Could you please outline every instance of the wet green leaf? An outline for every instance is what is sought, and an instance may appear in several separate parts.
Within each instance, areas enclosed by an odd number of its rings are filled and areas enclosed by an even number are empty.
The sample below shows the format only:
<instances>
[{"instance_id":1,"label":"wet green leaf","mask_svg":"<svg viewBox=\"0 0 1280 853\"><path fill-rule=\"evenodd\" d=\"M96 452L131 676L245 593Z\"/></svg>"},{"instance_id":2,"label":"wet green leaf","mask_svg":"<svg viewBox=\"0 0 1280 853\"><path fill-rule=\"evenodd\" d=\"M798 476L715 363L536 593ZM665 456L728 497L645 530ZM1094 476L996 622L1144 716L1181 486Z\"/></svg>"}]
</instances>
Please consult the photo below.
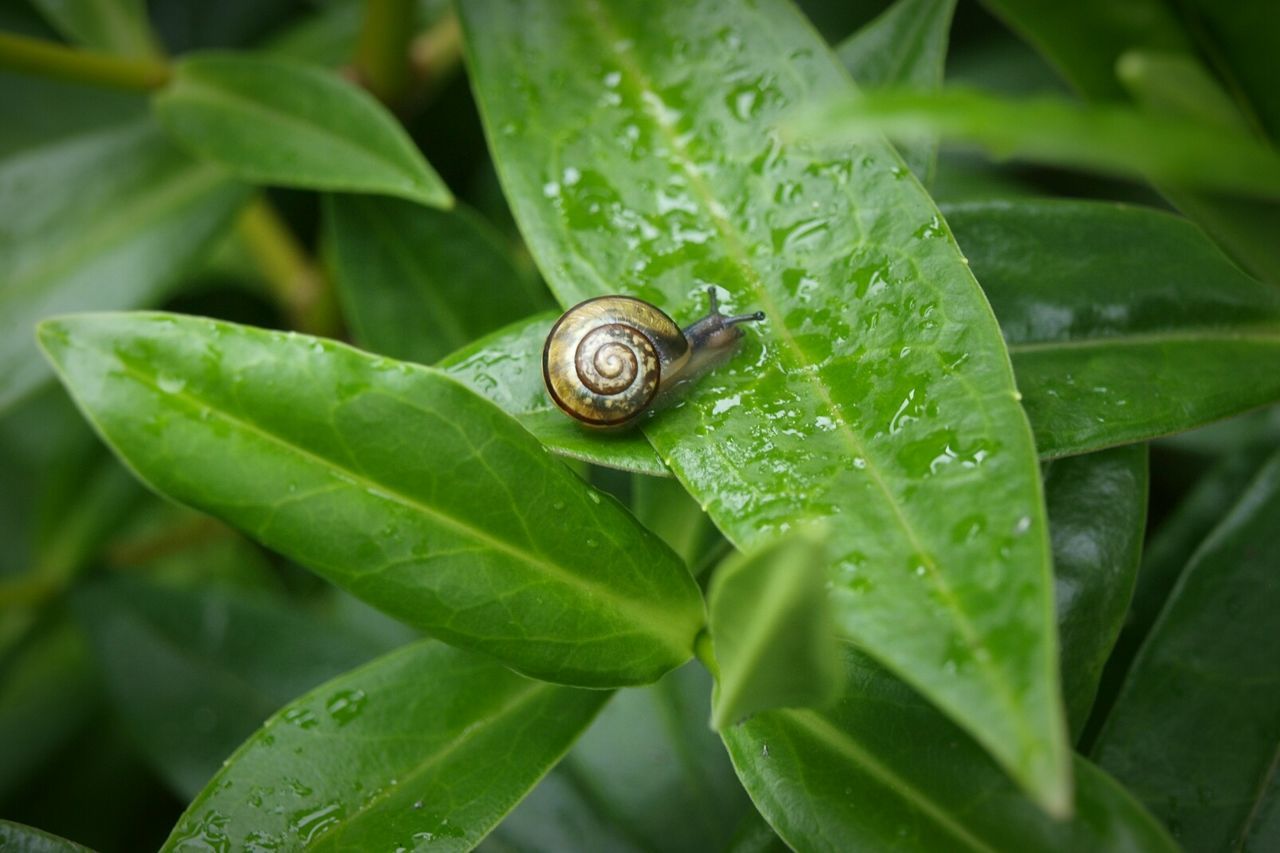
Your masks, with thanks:
<instances>
[{"instance_id":1,"label":"wet green leaf","mask_svg":"<svg viewBox=\"0 0 1280 853\"><path fill-rule=\"evenodd\" d=\"M1268 850L1280 843L1280 788L1275 774L1280 749L1280 683L1275 666L1280 657L1280 556L1276 519L1280 513L1280 455L1273 455L1234 507L1196 551L1141 649L1093 750L1098 761L1133 791L1189 850Z\"/></svg>"},{"instance_id":2,"label":"wet green leaf","mask_svg":"<svg viewBox=\"0 0 1280 853\"><path fill-rule=\"evenodd\" d=\"M1018 384L1042 456L1060 456L1182 431L1280 399L1280 290L1243 275L1201 232L1185 220L1154 210L1090 202L1036 200L947 206L945 215L995 310L1014 361Z\"/></svg>"},{"instance_id":3,"label":"wet green leaf","mask_svg":"<svg viewBox=\"0 0 1280 853\"><path fill-rule=\"evenodd\" d=\"M1086 97L1098 101L1119 101L1135 91L1126 88L1117 72L1126 53L1134 51L1157 51L1199 62L1201 56L1211 55L1219 62L1234 62L1217 44L1199 42L1214 35L1202 25L1186 28L1178 13L1185 15L1194 7L1189 3L1180 4L1176 10L1161 0L1128 0L1124 3L1097 0L1068 4L1045 3L1040 0L984 0L987 4L1050 59L1065 78ZM1280 284L1280 243L1274 236L1280 229L1280 203L1227 198L1178 186L1163 186L1162 191L1182 211L1198 223L1248 269L1273 284ZM1253 14L1268 4L1261 2L1223 4L1223 16L1234 15L1237 8ZM1263 25L1247 39L1265 41L1269 28ZM1246 102L1238 105L1244 119L1258 111ZM1147 109L1161 106L1139 96L1138 104ZM1222 69L1228 82L1237 76L1230 67ZM1274 61L1277 51L1273 50L1261 62ZM1227 86L1238 98L1242 93L1239 86ZM1209 155L1218 160L1223 152Z\"/></svg>"},{"instance_id":4,"label":"wet green leaf","mask_svg":"<svg viewBox=\"0 0 1280 853\"><path fill-rule=\"evenodd\" d=\"M90 852L87 848L63 838L12 821L0 819L0 849L18 851L22 853L77 853L77 851Z\"/></svg>"},{"instance_id":5,"label":"wet green leaf","mask_svg":"<svg viewBox=\"0 0 1280 853\"><path fill-rule=\"evenodd\" d=\"M1050 462L1045 465L1045 490L1054 560L1055 594L1062 648L1063 691L1074 741L1089 716L1104 665L1121 629L1134 587L1146 524L1148 478L1146 445L1135 445Z\"/></svg>"},{"instance_id":6,"label":"wet green leaf","mask_svg":"<svg viewBox=\"0 0 1280 853\"><path fill-rule=\"evenodd\" d=\"M46 381L51 375L35 344L35 324L44 317L66 311L142 307L159 301L221 231L248 195L216 167L193 163L177 151L148 122L77 136L9 158L0 165L0 334L0 408L10 405Z\"/></svg>"},{"instance_id":7,"label":"wet green leaf","mask_svg":"<svg viewBox=\"0 0 1280 853\"><path fill-rule=\"evenodd\" d=\"M755 802L776 831L793 849L811 851L912 849L958 851L1131 851L1137 853L1179 850L1155 820L1114 781L1083 758L1075 759L1075 817L1059 821L1049 818L1012 785L976 744L911 690L852 649L846 649L849 688L836 706L828 711L782 710L767 712L722 733L739 774Z\"/></svg>"},{"instance_id":8,"label":"wet green leaf","mask_svg":"<svg viewBox=\"0 0 1280 853\"><path fill-rule=\"evenodd\" d=\"M714 283L731 311L765 310L768 321L748 331L741 353L643 428L661 456L735 545L745 548L807 518L834 516L834 600L840 629L923 691L975 735L1051 809L1068 808L1070 771L1057 682L1047 537L1034 452L993 318L931 201L888 145L877 140L836 155L782 142L775 125L793 106L851 91L845 71L794 9L782 3L690 2L640 6L584 0L534 9L506 0L463 4L471 72L498 171L531 251L561 304L618 291L644 298L685 323L706 310L702 290Z\"/></svg>"},{"instance_id":9,"label":"wet green leaf","mask_svg":"<svg viewBox=\"0 0 1280 853\"><path fill-rule=\"evenodd\" d=\"M707 727L711 681L705 671L692 662L647 688L620 690L565 758L497 828L479 849L483 852L560 853L567 850L690 853L724 850L735 825L751 807L719 739Z\"/></svg>"},{"instance_id":10,"label":"wet green leaf","mask_svg":"<svg viewBox=\"0 0 1280 853\"><path fill-rule=\"evenodd\" d=\"M558 315L546 312L517 322L450 355L438 363L441 369L514 416L546 446L558 454L604 466L653 476L666 477L671 474L640 431L608 432L590 431L566 416L551 400L546 391L541 360L545 340Z\"/></svg>"},{"instance_id":11,"label":"wet green leaf","mask_svg":"<svg viewBox=\"0 0 1280 853\"><path fill-rule=\"evenodd\" d=\"M186 57L175 65L173 81L154 98L157 116L168 131L191 151L221 164L250 182L301 188L387 194L442 208L453 204L450 193L399 124L373 97L329 71L280 59L216 53Z\"/></svg>"},{"instance_id":12,"label":"wet green leaf","mask_svg":"<svg viewBox=\"0 0 1280 853\"><path fill-rule=\"evenodd\" d=\"M325 210L338 294L356 341L364 348L400 359L429 364L485 334L546 307L549 300L540 299L534 284L515 267L499 235L476 214L463 207L441 211L397 199L337 194L326 199Z\"/></svg>"},{"instance_id":13,"label":"wet green leaf","mask_svg":"<svg viewBox=\"0 0 1280 853\"><path fill-rule=\"evenodd\" d=\"M74 397L103 437L154 490L211 513L385 611L442 639L488 652L537 677L595 686L648 682L687 659L702 619L702 600L682 561L613 501L589 488L506 415L436 370L373 357L331 341L167 314L103 314L61 318L42 325L42 342Z\"/></svg>"},{"instance_id":14,"label":"wet green leaf","mask_svg":"<svg viewBox=\"0 0 1280 853\"><path fill-rule=\"evenodd\" d=\"M77 612L91 640L111 700L148 761L185 801L200 791L238 745L287 702L319 684L386 651L357 634L303 614L280 600L210 587L170 588L134 580L120 579L83 588L76 596Z\"/></svg>"},{"instance_id":15,"label":"wet green leaf","mask_svg":"<svg viewBox=\"0 0 1280 853\"><path fill-rule=\"evenodd\" d=\"M395 651L324 685L282 710L241 747L181 818L163 849L169 851L262 848L329 850L467 850L474 846L556 762L607 699L609 692L578 690L525 679L488 658L428 640Z\"/></svg>"},{"instance_id":16,"label":"wet green leaf","mask_svg":"<svg viewBox=\"0 0 1280 853\"><path fill-rule=\"evenodd\" d=\"M48 22L69 40L88 48L117 55L134 57L158 55L159 48L149 26L145 0L31 0L32 4Z\"/></svg>"},{"instance_id":17,"label":"wet green leaf","mask_svg":"<svg viewBox=\"0 0 1280 853\"><path fill-rule=\"evenodd\" d=\"M846 94L827 100L796 121L793 134L822 143L867 140L883 133L898 141L937 137L979 145L1000 157L1086 169L1114 175L1129 176L1263 199L1280 199L1280 153L1253 137L1235 129L1108 104L1086 105L1053 96L1013 99L955 87L941 92L903 90Z\"/></svg>"},{"instance_id":18,"label":"wet green leaf","mask_svg":"<svg viewBox=\"0 0 1280 853\"><path fill-rule=\"evenodd\" d=\"M708 594L708 621L718 672L711 725L719 731L759 711L782 707L820 707L835 701L842 689L843 667L827 596L827 568L830 562L826 535L820 532L803 530L782 537L747 555L734 555L715 571Z\"/></svg>"},{"instance_id":19,"label":"wet green leaf","mask_svg":"<svg viewBox=\"0 0 1280 853\"><path fill-rule=\"evenodd\" d=\"M866 90L903 87L925 90L941 88L951 23L956 0L898 0L878 17L839 44L835 51L859 86ZM916 176L927 185L931 180L936 165L937 139L931 139L897 146L899 151Z\"/></svg>"}]
</instances>

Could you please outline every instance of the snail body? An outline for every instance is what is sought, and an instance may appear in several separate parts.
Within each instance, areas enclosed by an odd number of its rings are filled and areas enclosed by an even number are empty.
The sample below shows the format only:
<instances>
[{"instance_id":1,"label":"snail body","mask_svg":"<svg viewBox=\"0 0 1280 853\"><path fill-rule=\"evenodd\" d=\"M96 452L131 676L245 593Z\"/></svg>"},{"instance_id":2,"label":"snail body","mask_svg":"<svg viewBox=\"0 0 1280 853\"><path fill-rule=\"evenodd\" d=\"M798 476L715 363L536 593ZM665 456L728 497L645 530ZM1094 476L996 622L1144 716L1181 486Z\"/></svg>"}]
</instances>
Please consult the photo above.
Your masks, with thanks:
<instances>
[{"instance_id":1,"label":"snail body","mask_svg":"<svg viewBox=\"0 0 1280 853\"><path fill-rule=\"evenodd\" d=\"M741 323L763 319L763 313L727 317L719 312L714 288L709 289L710 313L684 329L656 306L629 296L606 296L587 300L569 309L552 327L543 350L543 375L551 399L568 415L590 427L607 428L626 426L659 403L675 386L694 379L732 348L742 336Z\"/></svg>"}]
</instances>

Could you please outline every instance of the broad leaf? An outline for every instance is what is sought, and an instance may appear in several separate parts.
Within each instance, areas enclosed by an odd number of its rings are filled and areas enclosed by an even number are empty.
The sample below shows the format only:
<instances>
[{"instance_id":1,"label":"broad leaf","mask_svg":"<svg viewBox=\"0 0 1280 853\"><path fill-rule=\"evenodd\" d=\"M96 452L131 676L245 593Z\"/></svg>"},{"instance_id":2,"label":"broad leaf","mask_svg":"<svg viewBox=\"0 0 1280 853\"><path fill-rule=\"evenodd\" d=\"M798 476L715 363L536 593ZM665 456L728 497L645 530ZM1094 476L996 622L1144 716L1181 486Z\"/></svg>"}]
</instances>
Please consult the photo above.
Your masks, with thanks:
<instances>
[{"instance_id":1,"label":"broad leaf","mask_svg":"<svg viewBox=\"0 0 1280 853\"><path fill-rule=\"evenodd\" d=\"M1152 210L1099 203L1037 200L949 206L945 214L1000 320L1041 455L1052 456L1082 452L1185 430L1280 399L1280 290L1243 275L1201 232L1185 220Z\"/></svg>"},{"instance_id":2,"label":"broad leaf","mask_svg":"<svg viewBox=\"0 0 1280 853\"><path fill-rule=\"evenodd\" d=\"M141 307L157 302L220 232L247 195L244 189L230 182L220 168L192 163L172 147L148 122L80 136L16 156L0 164L0 335L0 408L12 404L51 376L35 345L35 323L47 316L66 311Z\"/></svg>"},{"instance_id":3,"label":"broad leaf","mask_svg":"<svg viewBox=\"0 0 1280 853\"><path fill-rule=\"evenodd\" d=\"M360 346L396 358L429 364L485 334L547 306L528 277L517 270L499 236L477 215L462 207L444 212L396 199L340 194L327 198L325 208L337 287L346 318Z\"/></svg>"},{"instance_id":4,"label":"broad leaf","mask_svg":"<svg viewBox=\"0 0 1280 853\"><path fill-rule=\"evenodd\" d=\"M50 24L69 40L98 51L129 57L158 55L159 48L149 26L145 0L31 0L32 4Z\"/></svg>"},{"instance_id":5,"label":"broad leaf","mask_svg":"<svg viewBox=\"0 0 1280 853\"><path fill-rule=\"evenodd\" d=\"M928 139L936 136L980 145L998 156L1177 183L1186 186L1266 199L1280 198L1280 153L1241 130L1112 105L1086 105L1051 96L1015 99L955 88L940 92L902 90L845 94L826 100L797 122L794 134L824 143L873 139L882 133L899 140Z\"/></svg>"},{"instance_id":6,"label":"broad leaf","mask_svg":"<svg viewBox=\"0 0 1280 853\"><path fill-rule=\"evenodd\" d=\"M247 181L300 188L387 194L442 208L452 204L451 194L394 118L371 96L328 71L283 60L237 54L205 54L185 58L175 65L172 82L154 98L157 115L167 130L187 148L230 169Z\"/></svg>"},{"instance_id":7,"label":"broad leaf","mask_svg":"<svg viewBox=\"0 0 1280 853\"><path fill-rule=\"evenodd\" d=\"M687 658L702 620L702 600L682 561L613 501L587 487L508 416L436 370L377 358L328 341L167 314L102 314L57 319L41 326L43 344L75 399L107 441L154 490L219 517L376 606L449 642L482 650L538 677L598 687L651 681Z\"/></svg>"},{"instance_id":8,"label":"broad leaf","mask_svg":"<svg viewBox=\"0 0 1280 853\"><path fill-rule=\"evenodd\" d=\"M1120 632L1134 587L1146 523L1148 474L1146 445L1125 447L1046 463L1044 476L1054 560L1055 594L1062 645L1063 691L1074 741L1089 715L1104 666Z\"/></svg>"},{"instance_id":9,"label":"broad leaf","mask_svg":"<svg viewBox=\"0 0 1280 853\"><path fill-rule=\"evenodd\" d=\"M785 710L767 712L722 733L740 777L758 807L778 833L793 849L811 851L881 850L906 847L919 850L978 851L1024 850L1047 851L1132 851L1138 853L1178 850L1157 823L1115 782L1082 758L1075 759L1075 816L1067 820L1051 820L1013 786L973 742L911 690L850 648L845 654L850 688L835 707L827 711Z\"/></svg>"},{"instance_id":10,"label":"broad leaf","mask_svg":"<svg viewBox=\"0 0 1280 853\"><path fill-rule=\"evenodd\" d=\"M25 853L89 853L88 849L76 843L40 830L11 821L0 819L0 850L11 850Z\"/></svg>"},{"instance_id":11,"label":"broad leaf","mask_svg":"<svg viewBox=\"0 0 1280 853\"><path fill-rule=\"evenodd\" d=\"M663 538L697 575L711 564L717 552L730 547L720 535L704 511L697 504L678 481L668 477L636 477L632 483L632 509L637 518L644 526Z\"/></svg>"},{"instance_id":12,"label":"broad leaf","mask_svg":"<svg viewBox=\"0 0 1280 853\"><path fill-rule=\"evenodd\" d=\"M608 692L578 690L525 679L487 658L425 640L389 654L328 683L283 709L241 747L183 815L163 849L168 851L257 848L335 850L467 850L474 846L561 756L609 696Z\"/></svg>"},{"instance_id":13,"label":"broad leaf","mask_svg":"<svg viewBox=\"0 0 1280 853\"><path fill-rule=\"evenodd\" d=\"M1244 494L1192 558L1140 652L1098 739L1093 755L1159 817L1189 850L1269 850L1280 844L1280 785L1275 774L1280 746L1280 684L1275 672L1280 654L1280 544L1275 520L1280 514L1280 454L1273 455Z\"/></svg>"},{"instance_id":14,"label":"broad leaf","mask_svg":"<svg viewBox=\"0 0 1280 853\"><path fill-rule=\"evenodd\" d=\"M1251 120L1260 126L1274 142L1280 142L1280 95L1275 84L1280 77L1280 30L1275 25L1275 6L1267 0L1239 0L1226 4L1205 0L1191 0L1180 8L1189 20L1189 25L1201 41L1220 73L1240 90L1239 98L1246 104Z\"/></svg>"},{"instance_id":15,"label":"broad leaf","mask_svg":"<svg viewBox=\"0 0 1280 853\"><path fill-rule=\"evenodd\" d=\"M883 13L837 46L836 53L860 87L867 90L905 86L921 90L936 89L942 86L951 20L955 9L955 0L898 0ZM899 151L916 176L926 184L930 182L936 166L937 142L935 138L899 146Z\"/></svg>"},{"instance_id":16,"label":"broad leaf","mask_svg":"<svg viewBox=\"0 0 1280 853\"><path fill-rule=\"evenodd\" d=\"M307 616L271 598L232 593L214 588L172 589L139 582L118 581L87 587L76 595L77 612L88 633L112 702L149 762L185 801L199 792L239 744L289 700L385 651L361 636Z\"/></svg>"},{"instance_id":17,"label":"broad leaf","mask_svg":"<svg viewBox=\"0 0 1280 853\"><path fill-rule=\"evenodd\" d=\"M751 808L718 737L708 730L710 680L705 671L692 662L649 687L619 691L562 761L498 827L479 849L484 853L516 851L523 853L558 853L569 850L699 853L724 849L735 826Z\"/></svg>"},{"instance_id":18,"label":"broad leaf","mask_svg":"<svg viewBox=\"0 0 1280 853\"><path fill-rule=\"evenodd\" d=\"M683 323L705 310L701 292L714 283L732 310L764 310L770 319L751 331L736 358L643 428L661 456L735 545L743 549L807 518L833 516L833 593L839 628L957 718L1053 811L1068 809L1070 768L1058 691L1047 539L1034 451L994 320L930 199L882 140L827 155L782 141L774 126L791 106L852 91L844 71L796 10L781 2L567 3L532 7L505 0L462 5L472 75L498 171L532 253L561 304L618 291L652 301Z\"/></svg>"},{"instance_id":19,"label":"broad leaf","mask_svg":"<svg viewBox=\"0 0 1280 853\"><path fill-rule=\"evenodd\" d=\"M826 706L841 694L843 667L827 599L826 581L829 559L825 534L804 529L783 537L750 554L733 556L714 571L708 595L708 621L718 669L711 720L718 731L760 711L781 707Z\"/></svg>"},{"instance_id":20,"label":"broad leaf","mask_svg":"<svg viewBox=\"0 0 1280 853\"><path fill-rule=\"evenodd\" d=\"M543 376L541 357L546 338L558 316L549 312L520 321L448 356L438 365L441 369L514 416L548 448L562 455L604 466L665 478L671 474L643 435L639 431L605 432L587 430L564 414L548 397Z\"/></svg>"},{"instance_id":21,"label":"broad leaf","mask_svg":"<svg viewBox=\"0 0 1280 853\"><path fill-rule=\"evenodd\" d=\"M1050 58L1067 80L1089 99L1106 102L1123 99L1127 93L1116 73L1122 57L1130 51L1140 50L1179 54L1192 62L1207 54L1219 62L1235 62L1235 56L1223 52L1218 43L1196 44L1197 39L1214 38L1212 31L1202 26L1184 27L1173 7L1161 0L1127 0L1123 3L1095 0L1069 4L1046 3L1041 0L983 0L990 7ZM1226 198L1177 186L1166 186L1161 189L1176 206L1203 227L1251 271L1273 284L1280 284L1280 243L1274 236L1280 229L1280 203ZM1248 38L1265 41L1270 28L1264 23ZM1226 17L1245 7L1239 2L1224 5ZM1246 102L1239 106L1244 115L1257 114L1257 109ZM1266 2L1249 4L1254 15L1261 6L1265 15ZM1232 68L1224 68L1226 80L1238 77ZM1255 61L1262 55L1252 51L1241 51ZM1273 48L1262 62L1273 61L1277 53ZM1179 11L1185 13L1191 9L1191 4L1180 4ZM1138 104L1147 108L1157 106L1140 99ZM1237 97L1241 94L1238 86L1228 86ZM1210 153L1211 160L1223 157L1222 152Z\"/></svg>"}]
</instances>

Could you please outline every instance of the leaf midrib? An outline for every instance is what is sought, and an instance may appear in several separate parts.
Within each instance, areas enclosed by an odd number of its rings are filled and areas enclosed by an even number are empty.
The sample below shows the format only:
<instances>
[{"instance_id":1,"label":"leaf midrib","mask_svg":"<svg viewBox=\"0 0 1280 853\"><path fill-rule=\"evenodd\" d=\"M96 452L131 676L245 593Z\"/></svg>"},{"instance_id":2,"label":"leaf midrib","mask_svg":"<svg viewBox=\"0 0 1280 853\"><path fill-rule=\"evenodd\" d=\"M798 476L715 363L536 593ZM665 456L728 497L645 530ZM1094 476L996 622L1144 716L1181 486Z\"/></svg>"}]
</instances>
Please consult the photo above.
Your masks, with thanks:
<instances>
[{"instance_id":1,"label":"leaf midrib","mask_svg":"<svg viewBox=\"0 0 1280 853\"><path fill-rule=\"evenodd\" d=\"M460 735L448 741L445 746L416 765L401 778L401 784L394 786L385 786L382 791L359 806L335 830L323 835L313 849L332 849L354 823L376 805L402 790L407 790L415 780L446 760L496 723L501 722L541 693L556 686L546 682L531 681L529 685L514 693L492 712L466 726Z\"/></svg>"},{"instance_id":2,"label":"leaf midrib","mask_svg":"<svg viewBox=\"0 0 1280 853\"><path fill-rule=\"evenodd\" d=\"M561 567L531 552L527 552L443 511L427 505L367 476L319 455L255 424L245 420L191 393L185 389L171 393L160 388L158 381L130 365L119 362L124 372L143 385L170 398L181 399L195 412L208 411L234 427L238 427L271 443L288 450L334 475L346 488L351 484L363 486L375 497L386 498L411 510L416 511L484 547L502 552L536 569L540 569L567 586L579 588L592 597L598 596L607 600L616 611L629 617L633 625L668 648L684 655L688 650L659 633L653 632L651 626L667 624L670 611L653 609L631 599L619 596L612 588L566 571ZM430 369L418 367L421 372L433 373Z\"/></svg>"},{"instance_id":3,"label":"leaf midrib","mask_svg":"<svg viewBox=\"0 0 1280 853\"><path fill-rule=\"evenodd\" d=\"M775 713L789 720L797 727L838 755L844 756L888 790L933 821L941 828L972 849L981 853L1000 853L997 849L987 844L954 819L927 795L877 759L849 734L811 710L783 710Z\"/></svg>"},{"instance_id":4,"label":"leaf midrib","mask_svg":"<svg viewBox=\"0 0 1280 853\"><path fill-rule=\"evenodd\" d=\"M974 651L973 658L1007 709L1022 744L1031 743L1025 719L1008 684L994 665L997 656L991 655L949 586L941 575L933 556L923 545L901 506L888 487L873 456L867 452L865 445L842 418L836 418L837 430L854 453L866 460L865 471L879 490L902 531L927 568L928 576L951 612L956 626L967 645ZM640 98L646 113L669 145L672 161L678 164L696 195L704 213L720 233L729 258L750 287L768 316L783 316L749 260L736 226L718 213L714 195L693 163L678 134L649 104L648 99ZM616 58L624 72L639 91L659 96L647 74L619 45L621 41L617 28L596 0L577 0L602 35L601 41ZM809 361L785 324L776 324L777 338L788 351L797 365L810 366ZM814 390L828 412L837 410L830 390L814 371L798 371Z\"/></svg>"}]
</instances>

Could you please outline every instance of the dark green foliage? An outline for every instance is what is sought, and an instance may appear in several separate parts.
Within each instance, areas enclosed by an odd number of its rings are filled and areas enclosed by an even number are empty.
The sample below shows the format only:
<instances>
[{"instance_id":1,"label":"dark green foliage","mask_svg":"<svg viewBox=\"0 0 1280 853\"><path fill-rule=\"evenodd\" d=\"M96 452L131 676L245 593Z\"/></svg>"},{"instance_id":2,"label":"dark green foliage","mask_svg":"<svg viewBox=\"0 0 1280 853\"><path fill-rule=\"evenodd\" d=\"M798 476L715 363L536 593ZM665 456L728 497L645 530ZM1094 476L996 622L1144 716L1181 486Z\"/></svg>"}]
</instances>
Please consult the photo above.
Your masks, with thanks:
<instances>
[{"instance_id":1,"label":"dark green foliage","mask_svg":"<svg viewBox=\"0 0 1280 853\"><path fill-rule=\"evenodd\" d=\"M955 0L660 0L376 0L326 3L21 0L0 10L0 851L290 849L491 851L1268 850L1278 845L1280 518L1280 29L1267 2ZM731 313L765 311L726 360L667 397L631 431L591 432L563 415L543 390L542 343L561 309L602 294L638 296L685 325L705 313L708 287ZM989 163L955 142L1018 161Z\"/></svg>"}]
</instances>

